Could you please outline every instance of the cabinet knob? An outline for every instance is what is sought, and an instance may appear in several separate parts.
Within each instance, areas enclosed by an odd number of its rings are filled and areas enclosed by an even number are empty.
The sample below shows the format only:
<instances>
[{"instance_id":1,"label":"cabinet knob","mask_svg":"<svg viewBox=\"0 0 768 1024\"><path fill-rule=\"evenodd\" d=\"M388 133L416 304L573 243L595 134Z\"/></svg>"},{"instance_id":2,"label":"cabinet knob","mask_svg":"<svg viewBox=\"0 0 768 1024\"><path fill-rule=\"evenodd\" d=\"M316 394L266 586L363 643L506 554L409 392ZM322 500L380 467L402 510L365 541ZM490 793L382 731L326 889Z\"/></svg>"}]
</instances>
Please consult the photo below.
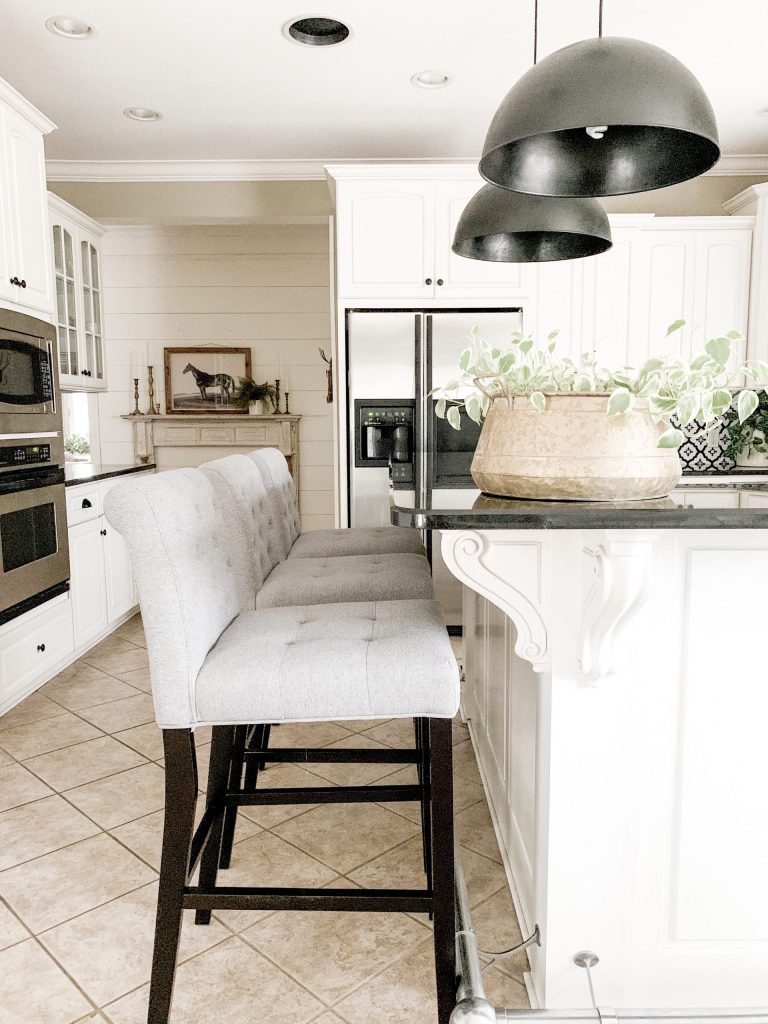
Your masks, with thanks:
<instances>
[{"instance_id":1,"label":"cabinet knob","mask_svg":"<svg viewBox=\"0 0 768 1024\"><path fill-rule=\"evenodd\" d=\"M102 529L101 528L100 533L102 536L106 536L107 535L107 531L106 529Z\"/></svg>"},{"instance_id":2,"label":"cabinet knob","mask_svg":"<svg viewBox=\"0 0 768 1024\"><path fill-rule=\"evenodd\" d=\"M21 283L18 277L14 276L14 277L10 278L10 282L12 285L19 286Z\"/></svg>"},{"instance_id":3,"label":"cabinet knob","mask_svg":"<svg viewBox=\"0 0 768 1024\"><path fill-rule=\"evenodd\" d=\"M442 278L438 278L436 283L437 283L438 286L442 286L444 284L444 280Z\"/></svg>"},{"instance_id":4,"label":"cabinet knob","mask_svg":"<svg viewBox=\"0 0 768 1024\"><path fill-rule=\"evenodd\" d=\"M26 282L23 278L19 283L21 287L25 289L27 285L26 286Z\"/></svg>"},{"instance_id":5,"label":"cabinet knob","mask_svg":"<svg viewBox=\"0 0 768 1024\"><path fill-rule=\"evenodd\" d=\"M432 284L432 280L431 278L427 278L425 281L426 286L427 285L431 285Z\"/></svg>"},{"instance_id":6,"label":"cabinet knob","mask_svg":"<svg viewBox=\"0 0 768 1024\"><path fill-rule=\"evenodd\" d=\"M38 644L37 647L38 652L45 652L46 648L45 642L41 644Z\"/></svg>"},{"instance_id":7,"label":"cabinet knob","mask_svg":"<svg viewBox=\"0 0 768 1024\"><path fill-rule=\"evenodd\" d=\"M81 504L81 508L85 509L87 508L91 508L92 504L89 499L85 498L84 497Z\"/></svg>"}]
</instances>

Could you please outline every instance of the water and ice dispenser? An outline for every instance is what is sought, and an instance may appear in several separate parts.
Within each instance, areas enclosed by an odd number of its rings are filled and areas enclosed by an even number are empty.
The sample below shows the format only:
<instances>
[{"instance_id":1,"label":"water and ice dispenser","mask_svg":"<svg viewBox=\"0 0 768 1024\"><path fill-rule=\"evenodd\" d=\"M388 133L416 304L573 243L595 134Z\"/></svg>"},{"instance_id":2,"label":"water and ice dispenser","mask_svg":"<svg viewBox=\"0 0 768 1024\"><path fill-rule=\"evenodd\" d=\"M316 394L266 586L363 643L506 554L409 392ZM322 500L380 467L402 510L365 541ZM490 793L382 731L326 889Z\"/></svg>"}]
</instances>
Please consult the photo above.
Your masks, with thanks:
<instances>
[{"instance_id":1,"label":"water and ice dispenser","mask_svg":"<svg viewBox=\"0 0 768 1024\"><path fill-rule=\"evenodd\" d=\"M355 466L360 468L387 467L391 460L394 485L412 485L414 478L414 434L415 402L411 400L363 400L355 400Z\"/></svg>"}]
</instances>

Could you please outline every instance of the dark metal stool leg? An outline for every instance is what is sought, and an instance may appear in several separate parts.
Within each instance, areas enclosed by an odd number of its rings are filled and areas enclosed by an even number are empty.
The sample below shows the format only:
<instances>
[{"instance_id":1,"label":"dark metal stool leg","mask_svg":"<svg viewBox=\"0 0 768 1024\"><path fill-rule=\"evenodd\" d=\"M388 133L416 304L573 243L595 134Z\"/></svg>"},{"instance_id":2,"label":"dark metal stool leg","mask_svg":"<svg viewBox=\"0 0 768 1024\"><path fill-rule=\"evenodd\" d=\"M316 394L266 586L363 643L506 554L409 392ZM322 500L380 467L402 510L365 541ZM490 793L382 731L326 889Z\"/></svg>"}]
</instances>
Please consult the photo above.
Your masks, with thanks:
<instances>
[{"instance_id":1,"label":"dark metal stool leg","mask_svg":"<svg viewBox=\"0 0 768 1024\"><path fill-rule=\"evenodd\" d=\"M200 865L199 884L202 888L215 886L220 857L225 809L224 802L226 796L230 764L233 750L234 730L233 726L215 726L212 731L212 740L206 799L206 809L217 804L220 809L211 827L202 855ZM211 909L196 910L195 923L199 925L208 925L211 919Z\"/></svg>"},{"instance_id":2,"label":"dark metal stool leg","mask_svg":"<svg viewBox=\"0 0 768 1024\"><path fill-rule=\"evenodd\" d=\"M434 921L433 928L438 1014L438 1024L447 1024L455 1004L456 987L453 810L452 743L450 719L429 719L429 766L432 802L431 823L434 906Z\"/></svg>"},{"instance_id":3,"label":"dark metal stool leg","mask_svg":"<svg viewBox=\"0 0 768 1024\"><path fill-rule=\"evenodd\" d=\"M166 767L165 790L165 812L162 853L147 1024L167 1024L170 1010L182 917L182 904L189 862L197 792L197 771L193 733L185 728L163 731Z\"/></svg>"},{"instance_id":4,"label":"dark metal stool leg","mask_svg":"<svg viewBox=\"0 0 768 1024\"><path fill-rule=\"evenodd\" d=\"M419 724L420 740L419 746L420 756L419 763L419 783L423 787L421 799L421 815L424 868L427 879L427 887L431 888L432 871L431 836L431 803L429 765L429 719L422 718L417 720Z\"/></svg>"},{"instance_id":5,"label":"dark metal stool leg","mask_svg":"<svg viewBox=\"0 0 768 1024\"><path fill-rule=\"evenodd\" d=\"M239 725L234 727L234 738L230 763L228 789L235 790L240 788L243 768L245 743L247 726ZM237 808L234 804L226 808L224 820L219 867L225 869L230 866L237 814Z\"/></svg>"},{"instance_id":6,"label":"dark metal stool leg","mask_svg":"<svg viewBox=\"0 0 768 1024\"><path fill-rule=\"evenodd\" d=\"M258 773L264 766L264 762L259 761L253 757L249 757L246 762L245 769L244 789L249 793L255 791L257 785ZM268 725L259 724L254 726L252 736L247 748L259 749L265 747L268 741L269 729Z\"/></svg>"}]
</instances>

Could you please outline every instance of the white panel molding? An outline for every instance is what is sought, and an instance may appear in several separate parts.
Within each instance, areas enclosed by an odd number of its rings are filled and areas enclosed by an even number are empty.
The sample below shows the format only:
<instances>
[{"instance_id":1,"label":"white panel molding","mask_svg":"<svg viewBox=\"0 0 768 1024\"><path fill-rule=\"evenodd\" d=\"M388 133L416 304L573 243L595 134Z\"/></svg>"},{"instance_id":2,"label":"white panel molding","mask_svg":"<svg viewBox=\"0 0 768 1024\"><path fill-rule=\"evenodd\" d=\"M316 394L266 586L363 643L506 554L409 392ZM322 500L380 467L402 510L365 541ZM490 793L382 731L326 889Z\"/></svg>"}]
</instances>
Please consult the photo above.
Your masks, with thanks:
<instances>
[{"instance_id":1,"label":"white panel molding","mask_svg":"<svg viewBox=\"0 0 768 1024\"><path fill-rule=\"evenodd\" d=\"M512 619L517 629L515 653L522 659L530 662L536 672L546 671L548 664L548 636L541 606L540 590L541 580L541 544L537 542L506 539L501 531L444 531L442 535L441 551L447 567L460 581L490 601ZM534 549L536 556L536 578L531 580L526 559Z\"/></svg>"},{"instance_id":2,"label":"white panel molding","mask_svg":"<svg viewBox=\"0 0 768 1024\"><path fill-rule=\"evenodd\" d=\"M709 176L768 175L768 154L723 154L713 168L705 173Z\"/></svg>"},{"instance_id":3,"label":"white panel molding","mask_svg":"<svg viewBox=\"0 0 768 1024\"><path fill-rule=\"evenodd\" d=\"M586 600L582 620L579 644L579 661L582 672L592 686L616 676L625 665L627 652L621 640L629 624L646 602L649 594L652 550L659 534L640 532L634 535L619 539L609 538L594 549L585 548L584 552L592 559L594 580Z\"/></svg>"},{"instance_id":4,"label":"white panel molding","mask_svg":"<svg viewBox=\"0 0 768 1024\"><path fill-rule=\"evenodd\" d=\"M0 99L45 135L55 130L58 126L43 114L9 84L6 80L0 79Z\"/></svg>"}]
</instances>

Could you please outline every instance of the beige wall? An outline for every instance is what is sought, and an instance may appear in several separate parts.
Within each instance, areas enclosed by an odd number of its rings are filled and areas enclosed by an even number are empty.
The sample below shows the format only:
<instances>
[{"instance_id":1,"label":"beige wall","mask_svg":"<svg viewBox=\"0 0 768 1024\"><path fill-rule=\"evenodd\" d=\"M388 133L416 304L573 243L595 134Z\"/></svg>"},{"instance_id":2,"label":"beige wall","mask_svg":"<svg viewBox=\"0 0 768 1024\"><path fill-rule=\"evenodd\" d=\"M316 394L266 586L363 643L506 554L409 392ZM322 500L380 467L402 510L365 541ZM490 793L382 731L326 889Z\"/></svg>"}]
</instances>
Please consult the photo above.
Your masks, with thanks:
<instances>
[{"instance_id":1,"label":"beige wall","mask_svg":"<svg viewBox=\"0 0 768 1024\"><path fill-rule=\"evenodd\" d=\"M103 269L108 392L99 396L102 462L111 463L133 462L130 424L119 418L132 409L131 354L135 352L143 364L148 343L163 407L163 348L167 346L199 345L251 346L253 378L260 380L275 378L279 352L284 383L287 378L291 412L300 413L300 492L304 529L334 526L332 407L326 403L325 365L318 354L318 345L330 352L328 225L251 226L134 227L109 229L103 239ZM146 371L142 372L142 408L146 408Z\"/></svg>"}]
</instances>

